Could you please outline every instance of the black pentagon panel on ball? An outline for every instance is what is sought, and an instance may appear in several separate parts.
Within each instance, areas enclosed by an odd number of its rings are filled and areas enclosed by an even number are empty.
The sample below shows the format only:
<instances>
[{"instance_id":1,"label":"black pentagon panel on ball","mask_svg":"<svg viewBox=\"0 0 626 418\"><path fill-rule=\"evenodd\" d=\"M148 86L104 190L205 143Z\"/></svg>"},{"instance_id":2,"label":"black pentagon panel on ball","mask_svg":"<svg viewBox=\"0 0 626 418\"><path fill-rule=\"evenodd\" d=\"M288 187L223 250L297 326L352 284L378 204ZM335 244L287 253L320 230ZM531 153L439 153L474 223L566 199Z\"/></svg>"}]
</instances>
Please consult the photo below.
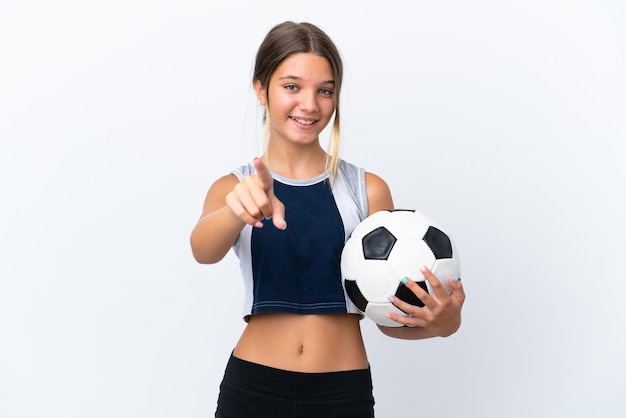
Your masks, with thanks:
<instances>
[{"instance_id":1,"label":"black pentagon panel on ball","mask_svg":"<svg viewBox=\"0 0 626 418\"><path fill-rule=\"evenodd\" d=\"M400 284L396 292L395 296L403 301L412 305L420 307L424 307L425 305L406 285ZM417 284L428 293L427 285L425 281L418 281Z\"/></svg>"},{"instance_id":2,"label":"black pentagon panel on ball","mask_svg":"<svg viewBox=\"0 0 626 418\"><path fill-rule=\"evenodd\" d=\"M397 240L395 236L387 229L381 226L373 230L364 236L362 239L363 254L365 259L378 260L387 260Z\"/></svg>"},{"instance_id":3,"label":"black pentagon panel on ball","mask_svg":"<svg viewBox=\"0 0 626 418\"><path fill-rule=\"evenodd\" d=\"M368 302L361 292L356 282L352 280L345 280L344 285L348 296L354 304L360 311L365 312Z\"/></svg>"},{"instance_id":4,"label":"black pentagon panel on ball","mask_svg":"<svg viewBox=\"0 0 626 418\"><path fill-rule=\"evenodd\" d=\"M434 254L436 259L452 258L453 254L452 245L450 239L447 234L437 228L433 226L429 226L429 227L423 238L424 241L428 246Z\"/></svg>"}]
</instances>

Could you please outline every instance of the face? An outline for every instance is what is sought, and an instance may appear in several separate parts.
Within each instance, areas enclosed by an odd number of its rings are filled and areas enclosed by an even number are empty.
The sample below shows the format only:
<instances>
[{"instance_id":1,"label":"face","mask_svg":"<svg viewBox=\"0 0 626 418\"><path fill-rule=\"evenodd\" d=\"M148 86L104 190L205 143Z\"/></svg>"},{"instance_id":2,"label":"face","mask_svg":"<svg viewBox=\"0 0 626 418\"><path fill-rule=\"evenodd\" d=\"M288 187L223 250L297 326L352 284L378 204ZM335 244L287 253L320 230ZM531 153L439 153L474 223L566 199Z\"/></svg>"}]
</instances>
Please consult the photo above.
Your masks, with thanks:
<instances>
[{"instance_id":1,"label":"face","mask_svg":"<svg viewBox=\"0 0 626 418\"><path fill-rule=\"evenodd\" d=\"M275 144L281 141L298 144L309 144L317 142L320 133L328 124L335 109L336 102L334 78L332 68L327 59L310 53L299 53L289 57L280 64L272 75L267 90L261 86L257 79L254 86L261 104L268 105L268 112L270 123L270 141Z\"/></svg>"}]
</instances>

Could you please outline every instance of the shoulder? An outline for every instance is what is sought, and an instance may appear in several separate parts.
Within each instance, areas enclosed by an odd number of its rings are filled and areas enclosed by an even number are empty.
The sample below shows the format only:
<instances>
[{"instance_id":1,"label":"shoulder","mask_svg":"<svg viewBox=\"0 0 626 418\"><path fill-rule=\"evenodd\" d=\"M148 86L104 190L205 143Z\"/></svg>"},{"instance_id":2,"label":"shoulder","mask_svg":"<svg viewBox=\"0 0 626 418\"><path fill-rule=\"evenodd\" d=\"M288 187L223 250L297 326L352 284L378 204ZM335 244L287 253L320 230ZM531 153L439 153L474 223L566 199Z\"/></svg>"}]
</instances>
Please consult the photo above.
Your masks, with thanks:
<instances>
[{"instance_id":1,"label":"shoulder","mask_svg":"<svg viewBox=\"0 0 626 418\"><path fill-rule=\"evenodd\" d=\"M345 177L351 179L360 178L364 178L365 170L362 168L344 160L340 159L338 164L337 171L337 175Z\"/></svg>"},{"instance_id":2,"label":"shoulder","mask_svg":"<svg viewBox=\"0 0 626 418\"><path fill-rule=\"evenodd\" d=\"M234 175L240 181L246 176L252 174L256 172L256 170L253 164L252 163L248 163L240 166L232 170L230 174Z\"/></svg>"},{"instance_id":3,"label":"shoulder","mask_svg":"<svg viewBox=\"0 0 626 418\"><path fill-rule=\"evenodd\" d=\"M214 210L218 207L222 206L228 193L233 190L236 185L240 181L234 174L230 173L222 176L213 182L206 194L204 205L204 213Z\"/></svg>"},{"instance_id":4,"label":"shoulder","mask_svg":"<svg viewBox=\"0 0 626 418\"><path fill-rule=\"evenodd\" d=\"M393 202L390 189L386 181L378 175L368 171L363 168L357 166L342 159L339 165L339 172L345 177L348 182L353 181L362 184L363 192L365 196L366 203L365 207L368 215L381 210L388 209L393 209Z\"/></svg>"},{"instance_id":5,"label":"shoulder","mask_svg":"<svg viewBox=\"0 0 626 418\"><path fill-rule=\"evenodd\" d=\"M207 201L217 199L218 201L223 199L235 186L238 183L246 176L255 173L255 166L251 163L242 165L234 169L229 173L215 180L208 190L206 198Z\"/></svg>"},{"instance_id":6,"label":"shoulder","mask_svg":"<svg viewBox=\"0 0 626 418\"><path fill-rule=\"evenodd\" d=\"M253 164L249 163L249 164L242 165L230 171L231 172L220 177L212 183L205 197L204 210L205 212L214 210L224 204L225 198L228 193L233 190L236 185L246 176L254 173L255 169Z\"/></svg>"},{"instance_id":7,"label":"shoulder","mask_svg":"<svg viewBox=\"0 0 626 418\"><path fill-rule=\"evenodd\" d=\"M367 196L368 200L369 214L382 210L391 209L394 207L391 191L386 181L376 174L369 172L365 172L365 177Z\"/></svg>"},{"instance_id":8,"label":"shoulder","mask_svg":"<svg viewBox=\"0 0 626 418\"><path fill-rule=\"evenodd\" d=\"M390 190L388 185L386 181L378 175L374 173L366 171L365 174L366 187L368 196L373 195L389 192Z\"/></svg>"}]
</instances>

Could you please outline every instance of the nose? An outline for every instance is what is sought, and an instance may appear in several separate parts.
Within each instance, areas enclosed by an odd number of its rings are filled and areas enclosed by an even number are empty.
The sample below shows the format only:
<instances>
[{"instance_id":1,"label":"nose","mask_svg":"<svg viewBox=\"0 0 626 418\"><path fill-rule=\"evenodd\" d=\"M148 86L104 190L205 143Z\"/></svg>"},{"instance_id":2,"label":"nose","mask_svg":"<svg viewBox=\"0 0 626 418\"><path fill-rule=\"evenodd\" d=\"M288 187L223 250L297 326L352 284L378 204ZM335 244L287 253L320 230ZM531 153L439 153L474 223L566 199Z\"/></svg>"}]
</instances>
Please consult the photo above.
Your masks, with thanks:
<instances>
[{"instance_id":1,"label":"nose","mask_svg":"<svg viewBox=\"0 0 626 418\"><path fill-rule=\"evenodd\" d=\"M317 92L313 91L306 91L301 94L299 107L302 111L311 112L315 112L319 110Z\"/></svg>"}]
</instances>

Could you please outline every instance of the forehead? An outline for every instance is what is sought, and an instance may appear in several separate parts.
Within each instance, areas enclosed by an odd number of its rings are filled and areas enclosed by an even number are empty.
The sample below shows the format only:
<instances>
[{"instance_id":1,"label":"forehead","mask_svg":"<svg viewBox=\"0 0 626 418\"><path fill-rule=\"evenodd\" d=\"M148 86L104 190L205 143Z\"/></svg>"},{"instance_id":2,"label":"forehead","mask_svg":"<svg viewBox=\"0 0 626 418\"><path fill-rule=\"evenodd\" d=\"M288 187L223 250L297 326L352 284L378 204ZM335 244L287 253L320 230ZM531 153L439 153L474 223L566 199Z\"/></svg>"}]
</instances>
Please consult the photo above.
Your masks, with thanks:
<instances>
[{"instance_id":1,"label":"forehead","mask_svg":"<svg viewBox=\"0 0 626 418\"><path fill-rule=\"evenodd\" d=\"M318 83L329 82L334 82L334 76L332 68L329 61L323 57L309 53L297 53L284 60L276 69L272 77L273 79L290 78L297 78L306 81Z\"/></svg>"}]
</instances>

